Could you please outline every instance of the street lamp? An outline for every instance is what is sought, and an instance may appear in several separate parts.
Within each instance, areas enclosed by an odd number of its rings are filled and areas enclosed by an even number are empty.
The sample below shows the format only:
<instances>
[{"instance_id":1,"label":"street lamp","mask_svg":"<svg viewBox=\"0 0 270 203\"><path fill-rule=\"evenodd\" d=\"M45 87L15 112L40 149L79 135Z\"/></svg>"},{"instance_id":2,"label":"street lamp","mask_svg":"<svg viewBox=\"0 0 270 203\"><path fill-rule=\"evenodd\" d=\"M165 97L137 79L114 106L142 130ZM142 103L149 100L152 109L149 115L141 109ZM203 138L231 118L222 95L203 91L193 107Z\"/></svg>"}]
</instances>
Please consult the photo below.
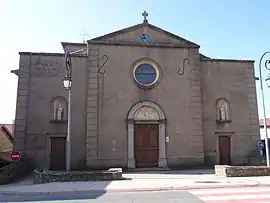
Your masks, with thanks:
<instances>
[{"instance_id":1,"label":"street lamp","mask_svg":"<svg viewBox=\"0 0 270 203\"><path fill-rule=\"evenodd\" d=\"M71 129L71 98L72 80L72 69L71 54L74 54L85 51L87 49L81 49L71 52L71 53L67 51L65 54L65 59L66 75L63 80L63 84L64 88L68 91L68 109L67 128L66 147L66 171L68 172L70 171L70 167L71 149L70 145Z\"/></svg>"},{"instance_id":2,"label":"street lamp","mask_svg":"<svg viewBox=\"0 0 270 203\"><path fill-rule=\"evenodd\" d=\"M63 84L65 89L67 90L71 89L72 85L72 83L71 78L70 78L66 76L65 77L63 80Z\"/></svg>"},{"instance_id":3,"label":"street lamp","mask_svg":"<svg viewBox=\"0 0 270 203\"><path fill-rule=\"evenodd\" d=\"M70 153L71 155L70 144L71 126L71 100L72 74L72 69L71 56L70 52L66 52L65 57L66 75L63 81L64 88L68 91L68 114L67 123L68 121L67 128L66 147L66 170L67 172L70 171Z\"/></svg>"},{"instance_id":4,"label":"street lamp","mask_svg":"<svg viewBox=\"0 0 270 203\"><path fill-rule=\"evenodd\" d=\"M268 136L267 127L267 123L265 107L264 94L262 80L262 75L261 66L262 60L265 55L270 53L270 51L266 52L265 52L260 59L259 65L260 79L260 83L262 95L263 110L264 122L265 141L266 154L266 158L267 166L269 166L270 164L269 149ZM270 60L266 60L265 64L265 68L268 70L270 70L268 66L268 65L270 62ZM270 76L269 74L266 80L268 87L270 87Z\"/></svg>"}]
</instances>

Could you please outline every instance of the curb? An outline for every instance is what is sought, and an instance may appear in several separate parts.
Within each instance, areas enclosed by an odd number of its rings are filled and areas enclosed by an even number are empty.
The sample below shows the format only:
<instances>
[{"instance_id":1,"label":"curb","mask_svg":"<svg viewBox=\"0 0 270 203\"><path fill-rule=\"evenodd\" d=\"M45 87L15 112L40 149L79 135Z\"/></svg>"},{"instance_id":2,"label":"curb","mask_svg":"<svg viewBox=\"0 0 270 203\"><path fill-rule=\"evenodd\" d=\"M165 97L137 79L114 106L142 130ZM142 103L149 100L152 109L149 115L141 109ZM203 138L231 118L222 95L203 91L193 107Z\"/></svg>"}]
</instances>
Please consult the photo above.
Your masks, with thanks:
<instances>
[{"instance_id":1,"label":"curb","mask_svg":"<svg viewBox=\"0 0 270 203\"><path fill-rule=\"evenodd\" d=\"M207 186L185 186L173 187L175 186L168 187L148 188L138 188L118 189L94 189L82 191L77 190L71 191L63 191L41 192L31 192L11 191L0 191L0 195L54 195L73 194L81 195L79 194L99 193L113 193L134 192L152 192L157 191L155 192L162 191L172 191L189 190L208 189L229 188L235 188L250 187L265 186L257 182L257 184L249 185L241 184L243 185L227 185Z\"/></svg>"}]
</instances>

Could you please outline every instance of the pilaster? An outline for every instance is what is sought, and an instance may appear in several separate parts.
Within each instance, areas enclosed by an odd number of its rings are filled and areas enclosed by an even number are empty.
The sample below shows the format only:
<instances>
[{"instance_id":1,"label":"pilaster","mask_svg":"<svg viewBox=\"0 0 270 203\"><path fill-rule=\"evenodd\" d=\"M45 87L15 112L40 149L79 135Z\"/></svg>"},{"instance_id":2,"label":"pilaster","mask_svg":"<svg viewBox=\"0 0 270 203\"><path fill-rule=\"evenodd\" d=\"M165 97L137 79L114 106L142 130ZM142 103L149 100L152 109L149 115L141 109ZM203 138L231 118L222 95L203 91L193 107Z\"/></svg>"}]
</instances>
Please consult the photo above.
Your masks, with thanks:
<instances>
[{"instance_id":1,"label":"pilaster","mask_svg":"<svg viewBox=\"0 0 270 203\"><path fill-rule=\"evenodd\" d=\"M30 75L30 69L32 57L31 53L30 55L21 55L20 58L20 63L18 73L18 77L17 98L16 108L15 123L15 127L14 132L15 136L13 150L15 151L19 151L24 157L25 151L25 143L27 132L27 123L28 107L29 95L30 89L29 91Z\"/></svg>"},{"instance_id":2,"label":"pilaster","mask_svg":"<svg viewBox=\"0 0 270 203\"><path fill-rule=\"evenodd\" d=\"M98 154L98 103L99 105L98 96L99 71L98 73L99 66L99 51L98 46L92 45L89 47L88 54L88 77L87 88L88 88L87 95L87 126L86 147L86 166L87 168L91 168L91 161L96 160L97 160Z\"/></svg>"},{"instance_id":3,"label":"pilaster","mask_svg":"<svg viewBox=\"0 0 270 203\"><path fill-rule=\"evenodd\" d=\"M249 124L249 130L252 135L260 135L259 134L259 123L258 110L257 101L256 88L254 72L254 68L253 66L251 67L246 69L246 74L247 92L248 98ZM260 139L259 136L258 137L258 139Z\"/></svg>"},{"instance_id":4,"label":"pilaster","mask_svg":"<svg viewBox=\"0 0 270 203\"><path fill-rule=\"evenodd\" d=\"M189 85L190 83L190 102L188 108L189 106L190 117L191 127L190 131L192 138L190 143L192 148L197 149L194 151L194 155L200 156L204 156L203 135L203 124L202 99L201 82L200 63L194 57L191 61L189 68L190 68Z\"/></svg>"}]
</instances>

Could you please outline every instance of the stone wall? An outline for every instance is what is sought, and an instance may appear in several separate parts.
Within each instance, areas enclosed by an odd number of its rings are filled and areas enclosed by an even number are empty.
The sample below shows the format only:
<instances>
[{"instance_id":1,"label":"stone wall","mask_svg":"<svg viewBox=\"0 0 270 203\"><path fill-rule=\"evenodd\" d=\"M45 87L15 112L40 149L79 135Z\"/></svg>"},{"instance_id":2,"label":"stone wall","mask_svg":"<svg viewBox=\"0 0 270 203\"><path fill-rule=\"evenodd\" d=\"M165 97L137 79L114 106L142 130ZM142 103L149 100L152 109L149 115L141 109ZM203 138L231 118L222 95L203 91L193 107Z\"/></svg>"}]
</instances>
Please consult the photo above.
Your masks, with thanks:
<instances>
[{"instance_id":1,"label":"stone wall","mask_svg":"<svg viewBox=\"0 0 270 203\"><path fill-rule=\"evenodd\" d=\"M204 158L202 128L201 96L200 79L199 53L197 49L179 49L163 48L156 46L147 48L136 46L108 46L102 45L98 46L91 42L89 49L88 67L89 75L87 114L87 168L93 168L94 166L105 167L126 167L127 163L128 145L127 116L132 106L141 101L150 101L160 106L165 113L168 124L166 124L166 135L170 136L170 141L166 143L166 155L169 167L187 165L204 165ZM138 87L133 77L132 71L137 61L143 59L158 65L162 74L156 87L148 90L143 89ZM104 67L105 74L99 77L97 73L97 61L96 57L98 48L99 57L105 54L110 58ZM185 71L185 75L181 76L177 74L178 67L174 64L182 64L185 58L189 58L190 62L189 67ZM100 60L99 65L103 65Z\"/></svg>"},{"instance_id":2,"label":"stone wall","mask_svg":"<svg viewBox=\"0 0 270 203\"><path fill-rule=\"evenodd\" d=\"M32 168L30 164L28 162L22 161L18 161L20 162L16 162L10 163L0 168L0 184L7 184L14 181L24 177L29 174Z\"/></svg>"},{"instance_id":3,"label":"stone wall","mask_svg":"<svg viewBox=\"0 0 270 203\"><path fill-rule=\"evenodd\" d=\"M270 167L268 166L237 166L219 165L215 165L215 175L225 177L241 177L260 176L270 176Z\"/></svg>"},{"instance_id":4,"label":"stone wall","mask_svg":"<svg viewBox=\"0 0 270 203\"><path fill-rule=\"evenodd\" d=\"M72 171L67 173L67 172L47 171L43 171L35 170L35 178L34 182L35 184L39 184L53 182L63 182L68 181L66 182L73 181L107 181L118 180L122 180L122 169L120 168L114 168L116 169L112 169L101 171Z\"/></svg>"},{"instance_id":5,"label":"stone wall","mask_svg":"<svg viewBox=\"0 0 270 203\"><path fill-rule=\"evenodd\" d=\"M67 102L68 98L68 92L63 88L62 80L66 74L64 54L58 53L36 53L20 52L20 67L18 71L18 90L16 113L14 144L14 151L18 151L37 168L50 168L51 151L50 144L53 137L66 137L67 123L65 119L61 122L54 122L53 106L53 102L57 97ZM71 102L73 106L72 116L77 119L71 119L71 168L75 170L85 169L85 130L86 123L85 119L86 105L85 101L86 89L86 57L77 55L72 57L73 72L72 75L72 95ZM67 108L63 111L67 113Z\"/></svg>"},{"instance_id":6,"label":"stone wall","mask_svg":"<svg viewBox=\"0 0 270 203\"><path fill-rule=\"evenodd\" d=\"M259 123L256 95L256 87L254 73L254 61L222 60L217 59L215 60L205 60L201 61L201 66L203 101L204 138L205 160L208 165L219 164L219 136L229 136L231 139L231 158L232 164L237 165L248 162L248 155L250 158L254 150L256 150L256 144L259 140ZM217 123L217 115L216 102L220 99L225 99L228 103L228 118L231 122L221 124Z\"/></svg>"}]
</instances>

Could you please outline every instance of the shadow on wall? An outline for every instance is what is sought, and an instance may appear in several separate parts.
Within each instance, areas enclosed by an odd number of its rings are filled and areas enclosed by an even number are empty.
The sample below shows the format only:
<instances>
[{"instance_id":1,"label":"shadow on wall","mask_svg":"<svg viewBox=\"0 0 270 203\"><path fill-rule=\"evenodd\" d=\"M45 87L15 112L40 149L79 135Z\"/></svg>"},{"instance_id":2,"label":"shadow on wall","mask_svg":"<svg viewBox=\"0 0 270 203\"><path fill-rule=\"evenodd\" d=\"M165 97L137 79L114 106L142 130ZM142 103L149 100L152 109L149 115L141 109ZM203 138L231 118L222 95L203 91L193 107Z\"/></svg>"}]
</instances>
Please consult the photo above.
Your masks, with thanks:
<instances>
[{"instance_id":1,"label":"shadow on wall","mask_svg":"<svg viewBox=\"0 0 270 203\"><path fill-rule=\"evenodd\" d=\"M32 169L33 169L30 163L26 162L23 159L17 162L9 162L11 163L4 162L2 167L0 167L0 184L7 184L13 182L22 178L26 176L31 173Z\"/></svg>"},{"instance_id":2,"label":"shadow on wall","mask_svg":"<svg viewBox=\"0 0 270 203\"><path fill-rule=\"evenodd\" d=\"M266 160L265 156L261 156L259 150L255 150L253 151L246 157L247 161L247 163L241 165L251 165L249 166L253 165L255 166L266 165Z\"/></svg>"},{"instance_id":3,"label":"shadow on wall","mask_svg":"<svg viewBox=\"0 0 270 203\"><path fill-rule=\"evenodd\" d=\"M7 150L9 151L1 152L0 153L0 165L1 163L1 162L8 163L12 162L11 161L11 159L10 155L12 151L13 150Z\"/></svg>"},{"instance_id":4,"label":"shadow on wall","mask_svg":"<svg viewBox=\"0 0 270 203\"><path fill-rule=\"evenodd\" d=\"M0 159L0 168L2 168L3 167L8 165L9 164L11 163L2 159ZM1 169L0 170L1 172Z\"/></svg>"}]
</instances>

